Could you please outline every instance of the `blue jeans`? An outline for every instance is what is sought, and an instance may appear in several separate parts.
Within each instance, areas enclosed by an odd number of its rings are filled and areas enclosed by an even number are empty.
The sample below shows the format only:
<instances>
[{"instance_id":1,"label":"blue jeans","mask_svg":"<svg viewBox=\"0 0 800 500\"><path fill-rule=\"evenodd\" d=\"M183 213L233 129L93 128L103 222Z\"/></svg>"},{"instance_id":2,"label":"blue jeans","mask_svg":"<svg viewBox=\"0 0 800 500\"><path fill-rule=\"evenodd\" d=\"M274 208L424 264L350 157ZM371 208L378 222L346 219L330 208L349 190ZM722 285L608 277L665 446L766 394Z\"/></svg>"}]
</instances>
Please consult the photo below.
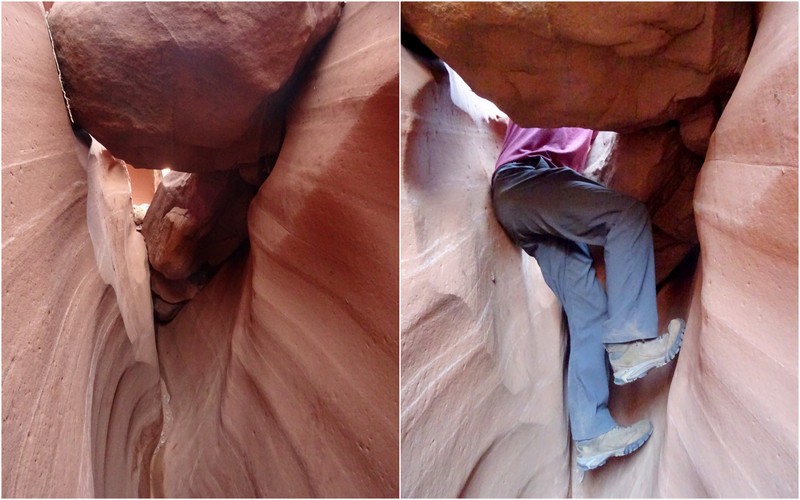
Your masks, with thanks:
<instances>
[{"instance_id":1,"label":"blue jeans","mask_svg":"<svg viewBox=\"0 0 800 500\"><path fill-rule=\"evenodd\" d=\"M573 440L590 439L608 431L616 425L608 410L609 374L604 344L655 338L657 334L657 317L653 244L649 215L643 204L634 199L611 190L568 168L557 167L541 156L504 165L495 172L492 181L492 198L495 215L509 236L538 262L546 282L563 305L568 320L570 347L567 382L567 403ZM596 279L588 244L604 247L607 293Z\"/></svg>"}]
</instances>

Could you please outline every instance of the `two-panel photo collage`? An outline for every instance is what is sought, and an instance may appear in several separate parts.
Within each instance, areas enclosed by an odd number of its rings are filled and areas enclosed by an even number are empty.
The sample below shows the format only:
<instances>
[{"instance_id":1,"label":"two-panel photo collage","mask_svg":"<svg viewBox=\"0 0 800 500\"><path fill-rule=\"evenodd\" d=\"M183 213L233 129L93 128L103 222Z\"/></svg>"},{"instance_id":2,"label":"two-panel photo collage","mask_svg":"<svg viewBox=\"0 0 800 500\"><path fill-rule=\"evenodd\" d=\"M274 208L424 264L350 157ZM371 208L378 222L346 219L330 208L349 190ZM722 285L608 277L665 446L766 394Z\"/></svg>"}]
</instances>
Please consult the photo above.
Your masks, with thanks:
<instances>
[{"instance_id":1,"label":"two-panel photo collage","mask_svg":"<svg viewBox=\"0 0 800 500\"><path fill-rule=\"evenodd\" d=\"M275 2L2 2L2 496L29 498L483 498L798 498L798 2Z\"/></svg>"}]
</instances>

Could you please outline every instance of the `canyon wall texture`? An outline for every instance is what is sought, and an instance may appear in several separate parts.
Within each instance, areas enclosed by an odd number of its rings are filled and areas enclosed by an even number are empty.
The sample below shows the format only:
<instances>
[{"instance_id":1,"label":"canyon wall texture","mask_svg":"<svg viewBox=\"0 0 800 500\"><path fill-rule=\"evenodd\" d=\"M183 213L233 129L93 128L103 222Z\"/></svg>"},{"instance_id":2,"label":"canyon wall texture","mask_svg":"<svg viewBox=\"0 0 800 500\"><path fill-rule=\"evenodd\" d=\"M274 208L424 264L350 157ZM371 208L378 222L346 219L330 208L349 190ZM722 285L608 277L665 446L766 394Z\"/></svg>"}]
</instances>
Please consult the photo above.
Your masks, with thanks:
<instances>
[{"instance_id":1,"label":"canyon wall texture","mask_svg":"<svg viewBox=\"0 0 800 500\"><path fill-rule=\"evenodd\" d=\"M403 305L402 320L403 495L560 496L592 497L709 496L797 496L797 5L764 4L753 14L752 6L713 4L642 4L624 12L611 4L402 4L403 25L461 74L478 93L492 99L517 122L533 126L576 125L622 132L594 176L646 203L653 219L659 280L658 303L661 329L672 316L688 318L685 344L676 362L629 386L611 388L611 411L620 423L649 417L656 428L652 438L639 452L581 477L565 450L571 449L566 429L531 439L537 453L524 458L519 449L492 444L491 437L526 421L530 407L554 426L563 415L562 387L556 375L539 374L541 382L515 407L503 405L480 389L492 384L485 367L471 366L464 351L474 327L479 338L508 337L507 344L526 346L535 341L552 355L544 360L521 349L522 370L562 369L559 333L542 315L557 308L517 293L512 300L497 294L485 309L470 305L486 296L480 266L518 267L528 258L519 252L501 256L485 251L485 230L492 227L487 195L489 172L478 180L446 168L493 167L498 142L486 127L481 135L452 115L452 101L418 97L425 92L447 94L445 80L427 75L413 59L403 59ZM515 311L521 307L530 309L531 324L506 329L490 326L495 310ZM534 290L538 281L518 269L513 277ZM756 20L760 22L752 53L748 54ZM448 290L438 298L430 290Z\"/></svg>"},{"instance_id":2,"label":"canyon wall texture","mask_svg":"<svg viewBox=\"0 0 800 500\"><path fill-rule=\"evenodd\" d=\"M398 3L261 4L53 5L50 18L72 113L91 134L109 139L108 151L81 129L73 135L41 4L3 4L3 494L7 496L398 496L398 157ZM158 188L142 234L135 230L126 163L125 139L142 158L174 166L190 158L186 174L171 172ZM167 297L193 297L168 325L154 325L143 237L167 254L165 272L152 279ZM202 21L235 28L237 39L193 28ZM191 288L197 272L207 273L207 288ZM179 222L165 229L157 223L171 214ZM150 190L147 186L133 197L144 202ZM233 75L225 57L242 65ZM118 118L92 122L91 113ZM146 72L135 68L142 62L155 64ZM212 279L209 267L222 267ZM96 48L107 58L93 59ZM100 93L86 100L83 91Z\"/></svg>"},{"instance_id":3,"label":"canyon wall texture","mask_svg":"<svg viewBox=\"0 0 800 500\"><path fill-rule=\"evenodd\" d=\"M148 496L148 464L160 430L161 410L155 352L144 345L154 338L144 339L138 356L129 339L113 288L105 283L96 263L95 252L120 252L120 247L93 247L87 220L88 175L76 157L76 148L87 159L85 147L77 143L71 130L41 4L35 3L3 4L2 101L3 278L2 391L3 395L2 496ZM104 213L101 218L125 213ZM149 314L148 308L132 314Z\"/></svg>"},{"instance_id":4,"label":"canyon wall texture","mask_svg":"<svg viewBox=\"0 0 800 500\"><path fill-rule=\"evenodd\" d=\"M159 350L170 401L168 407L171 423L154 470L166 496L394 496L398 494L398 342L397 195L398 5L388 4L346 4L341 22L287 116L287 135L274 170L252 202L247 220L251 246L249 255L227 265L172 322L160 329Z\"/></svg>"},{"instance_id":5,"label":"canyon wall texture","mask_svg":"<svg viewBox=\"0 0 800 500\"><path fill-rule=\"evenodd\" d=\"M141 225L153 273L152 286L157 320L167 323L211 278L223 262L248 239L246 213L251 200L274 165L284 134L284 112L312 57L337 24L342 9L339 3L107 3L87 4L66 2L55 4L47 17L73 118L115 155L136 167L173 170L158 188Z\"/></svg>"},{"instance_id":6,"label":"canyon wall texture","mask_svg":"<svg viewBox=\"0 0 800 500\"><path fill-rule=\"evenodd\" d=\"M694 203L702 254L685 343L670 392L667 437L659 470L659 493L664 496L798 496L798 384L798 291L797 287L798 181L798 4L764 4L757 34L743 74L715 130L695 192Z\"/></svg>"},{"instance_id":7,"label":"canyon wall texture","mask_svg":"<svg viewBox=\"0 0 800 500\"><path fill-rule=\"evenodd\" d=\"M489 195L489 183L505 126L498 128L491 110L439 62L428 65L405 50L402 54L402 182L401 199L402 349L401 428L403 496L443 497L466 496L567 496L569 483L569 448L562 392L562 374L565 345L561 330L561 308L532 259L523 257L493 218Z\"/></svg>"}]
</instances>

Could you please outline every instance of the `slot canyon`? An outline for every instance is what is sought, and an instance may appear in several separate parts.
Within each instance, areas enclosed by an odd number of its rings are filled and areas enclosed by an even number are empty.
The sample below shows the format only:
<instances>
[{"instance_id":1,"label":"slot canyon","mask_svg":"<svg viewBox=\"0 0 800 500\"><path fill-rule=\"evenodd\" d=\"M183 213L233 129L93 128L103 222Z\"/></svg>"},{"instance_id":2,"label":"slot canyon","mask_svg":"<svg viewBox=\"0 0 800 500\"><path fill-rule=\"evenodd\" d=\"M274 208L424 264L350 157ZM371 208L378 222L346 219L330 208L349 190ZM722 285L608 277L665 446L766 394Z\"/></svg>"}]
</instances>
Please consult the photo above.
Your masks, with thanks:
<instances>
[{"instance_id":1,"label":"slot canyon","mask_svg":"<svg viewBox=\"0 0 800 500\"><path fill-rule=\"evenodd\" d=\"M2 4L2 315L2 494L7 497L316 497L399 496L398 179L399 3L33 3Z\"/></svg>"},{"instance_id":2,"label":"slot canyon","mask_svg":"<svg viewBox=\"0 0 800 500\"><path fill-rule=\"evenodd\" d=\"M417 3L401 4L401 457L402 497L798 497L798 274L797 3ZM492 214L489 185L505 130L503 114L526 127L579 126L601 131L588 161L587 174L645 203L653 221L660 329L675 315L688 320L682 349L676 361L633 384L611 387L610 410L620 424L650 418L655 430L648 443L635 453L582 475L575 464L564 399L567 340L560 304L546 285L535 261L510 241Z\"/></svg>"}]
</instances>

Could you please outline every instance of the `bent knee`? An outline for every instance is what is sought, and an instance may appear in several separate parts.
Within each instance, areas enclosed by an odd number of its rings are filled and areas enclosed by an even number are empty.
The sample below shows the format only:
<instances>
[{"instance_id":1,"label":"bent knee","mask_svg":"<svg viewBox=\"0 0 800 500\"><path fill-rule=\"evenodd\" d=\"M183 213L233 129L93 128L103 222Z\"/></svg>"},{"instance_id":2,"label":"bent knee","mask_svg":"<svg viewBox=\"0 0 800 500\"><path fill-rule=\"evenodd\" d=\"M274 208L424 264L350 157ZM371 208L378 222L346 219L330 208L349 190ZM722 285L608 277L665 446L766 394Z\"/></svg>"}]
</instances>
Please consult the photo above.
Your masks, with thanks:
<instances>
[{"instance_id":1,"label":"bent knee","mask_svg":"<svg viewBox=\"0 0 800 500\"><path fill-rule=\"evenodd\" d=\"M621 217L630 224L634 224L638 226L650 225L650 214L645 204L631 197L627 197L630 203L628 207L621 213Z\"/></svg>"}]
</instances>

